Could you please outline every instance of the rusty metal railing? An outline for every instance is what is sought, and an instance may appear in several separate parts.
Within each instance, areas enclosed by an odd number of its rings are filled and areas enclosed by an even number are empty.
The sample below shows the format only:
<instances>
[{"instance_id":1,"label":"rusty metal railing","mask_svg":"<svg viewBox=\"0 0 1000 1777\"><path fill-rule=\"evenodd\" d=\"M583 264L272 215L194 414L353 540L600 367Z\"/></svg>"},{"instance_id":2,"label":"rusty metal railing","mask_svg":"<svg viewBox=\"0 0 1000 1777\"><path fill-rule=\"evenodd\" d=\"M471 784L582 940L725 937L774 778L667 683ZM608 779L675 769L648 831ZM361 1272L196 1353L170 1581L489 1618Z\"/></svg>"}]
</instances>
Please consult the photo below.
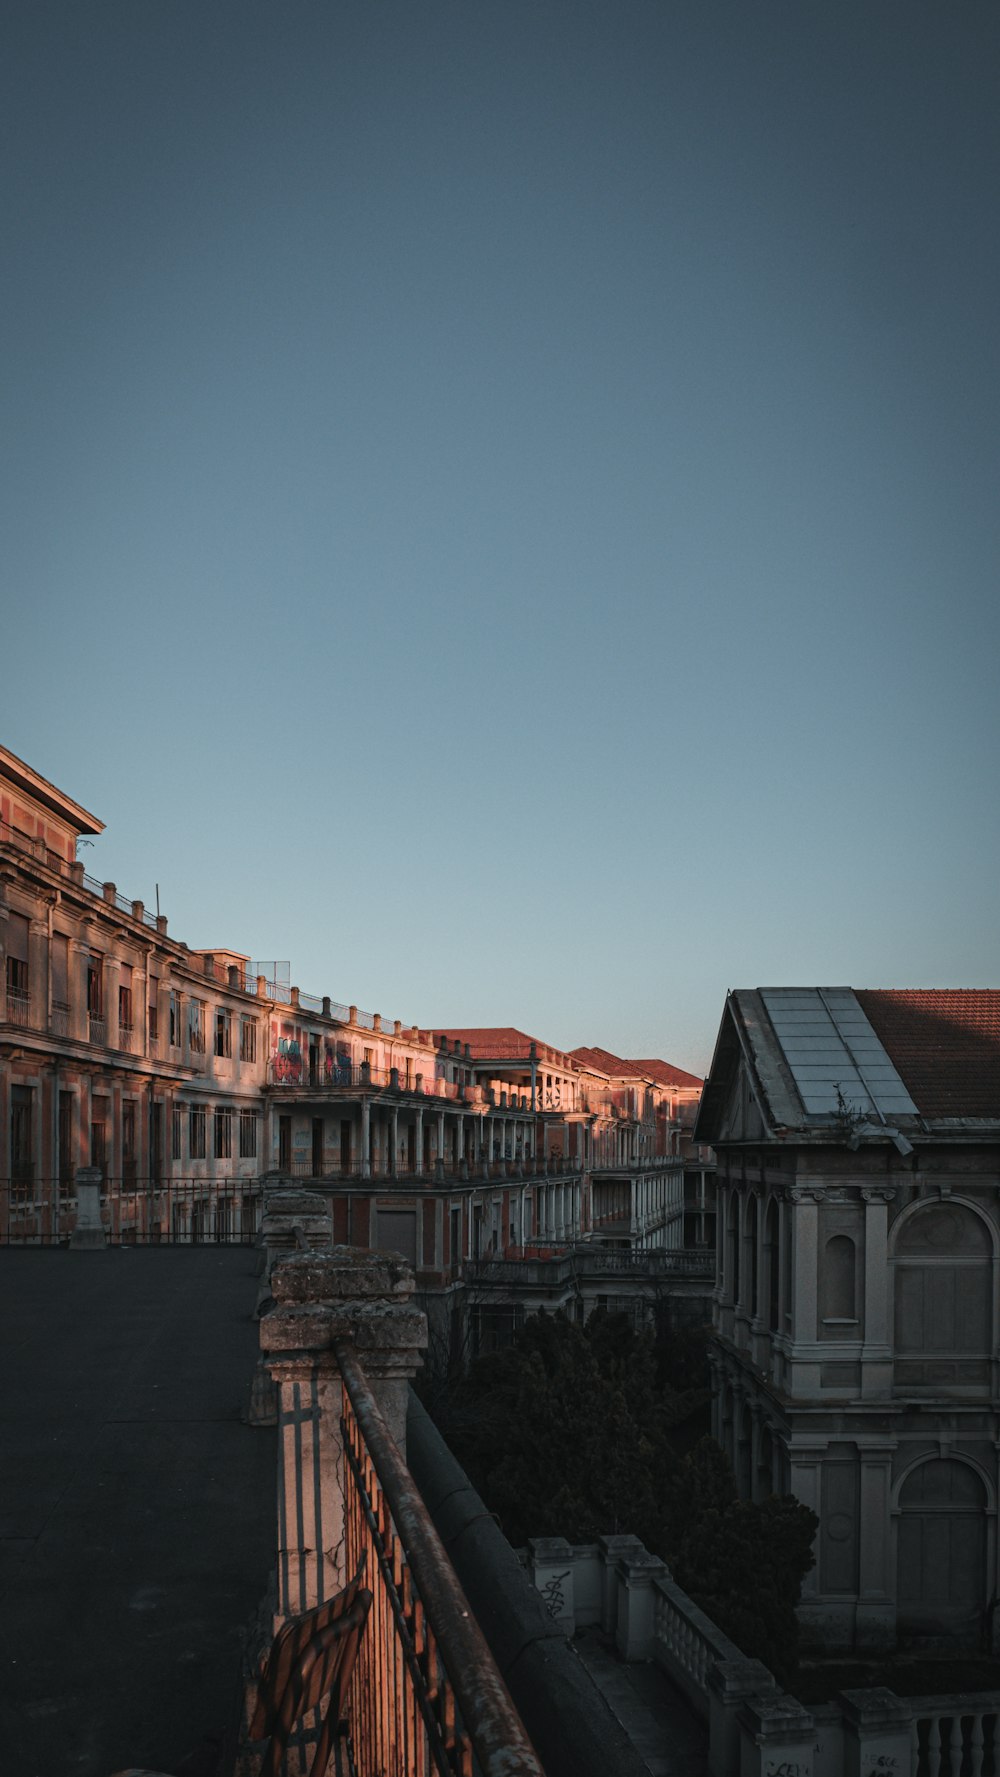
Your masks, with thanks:
<instances>
[{"instance_id":1,"label":"rusty metal railing","mask_svg":"<svg viewBox=\"0 0 1000 1777\"><path fill-rule=\"evenodd\" d=\"M375 1597L357 1661L348 1706L357 1777L471 1777L475 1766L483 1777L545 1777L525 1730L415 1484L392 1437L351 1345L334 1343L344 1383L342 1428L345 1456L346 1555L348 1571L355 1571L367 1550L367 1582Z\"/></svg>"}]
</instances>

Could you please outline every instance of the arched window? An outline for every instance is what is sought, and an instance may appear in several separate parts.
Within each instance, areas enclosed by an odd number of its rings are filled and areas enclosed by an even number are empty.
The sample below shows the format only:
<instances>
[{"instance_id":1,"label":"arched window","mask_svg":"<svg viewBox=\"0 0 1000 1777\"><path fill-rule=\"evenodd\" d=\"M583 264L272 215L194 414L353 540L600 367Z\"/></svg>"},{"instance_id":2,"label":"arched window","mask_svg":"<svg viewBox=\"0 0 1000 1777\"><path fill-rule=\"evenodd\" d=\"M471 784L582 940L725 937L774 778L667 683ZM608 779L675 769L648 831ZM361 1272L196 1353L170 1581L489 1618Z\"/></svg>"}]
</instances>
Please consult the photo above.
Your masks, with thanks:
<instances>
[{"instance_id":1,"label":"arched window","mask_svg":"<svg viewBox=\"0 0 1000 1777\"><path fill-rule=\"evenodd\" d=\"M898 1569L898 1631L902 1639L947 1638L951 1646L978 1647L987 1595L987 1497L984 1482L973 1466L958 1460L933 1458L920 1464L905 1477L899 1494Z\"/></svg>"},{"instance_id":2,"label":"arched window","mask_svg":"<svg viewBox=\"0 0 1000 1777\"><path fill-rule=\"evenodd\" d=\"M821 1317L825 1321L856 1321L856 1251L854 1242L849 1236L838 1234L827 1239L823 1251L820 1272Z\"/></svg>"},{"instance_id":3,"label":"arched window","mask_svg":"<svg viewBox=\"0 0 1000 1777\"><path fill-rule=\"evenodd\" d=\"M894 1247L894 1286L895 1381L897 1386L942 1389L988 1386L992 1333L992 1240L983 1218L961 1203L946 1201L925 1204L904 1220Z\"/></svg>"}]
</instances>

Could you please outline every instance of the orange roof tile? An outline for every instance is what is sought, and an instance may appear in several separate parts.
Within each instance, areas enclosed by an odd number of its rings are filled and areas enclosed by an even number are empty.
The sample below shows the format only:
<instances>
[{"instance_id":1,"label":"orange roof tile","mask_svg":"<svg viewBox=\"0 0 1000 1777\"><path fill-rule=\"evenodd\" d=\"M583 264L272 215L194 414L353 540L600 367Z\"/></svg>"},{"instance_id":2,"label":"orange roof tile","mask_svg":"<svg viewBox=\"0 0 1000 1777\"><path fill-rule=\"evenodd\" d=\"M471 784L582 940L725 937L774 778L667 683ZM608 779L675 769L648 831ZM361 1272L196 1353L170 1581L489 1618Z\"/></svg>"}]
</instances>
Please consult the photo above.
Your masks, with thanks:
<instances>
[{"instance_id":1,"label":"orange roof tile","mask_svg":"<svg viewBox=\"0 0 1000 1777\"><path fill-rule=\"evenodd\" d=\"M909 990L855 990L856 997L921 1113L930 1118L1000 1118L1000 989L933 990L913 989Z\"/></svg>"}]
</instances>

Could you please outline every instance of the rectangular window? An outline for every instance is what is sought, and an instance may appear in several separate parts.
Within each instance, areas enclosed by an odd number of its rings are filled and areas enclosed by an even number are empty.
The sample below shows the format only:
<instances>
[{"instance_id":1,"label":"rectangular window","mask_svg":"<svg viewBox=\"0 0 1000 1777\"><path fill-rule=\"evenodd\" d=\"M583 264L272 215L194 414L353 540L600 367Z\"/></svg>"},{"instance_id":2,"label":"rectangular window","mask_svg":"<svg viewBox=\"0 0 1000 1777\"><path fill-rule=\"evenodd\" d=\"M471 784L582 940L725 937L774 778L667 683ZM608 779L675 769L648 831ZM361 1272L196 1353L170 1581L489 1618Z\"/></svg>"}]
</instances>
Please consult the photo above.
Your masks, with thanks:
<instances>
[{"instance_id":1,"label":"rectangular window","mask_svg":"<svg viewBox=\"0 0 1000 1777\"><path fill-rule=\"evenodd\" d=\"M93 954L88 961L87 976L87 1009L90 1017L100 1019L103 1015L103 958Z\"/></svg>"},{"instance_id":2,"label":"rectangular window","mask_svg":"<svg viewBox=\"0 0 1000 1777\"><path fill-rule=\"evenodd\" d=\"M257 1025L255 1020L241 1020L240 1051L240 1061L251 1063L255 1062L257 1057Z\"/></svg>"},{"instance_id":3,"label":"rectangular window","mask_svg":"<svg viewBox=\"0 0 1000 1777\"><path fill-rule=\"evenodd\" d=\"M74 1174L72 1132L73 1104L73 1093L68 1091L60 1091L58 1103L58 1173L62 1195L70 1194Z\"/></svg>"},{"instance_id":4,"label":"rectangular window","mask_svg":"<svg viewBox=\"0 0 1000 1777\"><path fill-rule=\"evenodd\" d=\"M134 1185L136 1181L137 1167L136 1128L137 1130L136 1101L126 1100L122 1107L122 1160L123 1184Z\"/></svg>"},{"instance_id":5,"label":"rectangular window","mask_svg":"<svg viewBox=\"0 0 1000 1777\"><path fill-rule=\"evenodd\" d=\"M150 1000L148 1007L148 1033L149 1039L152 1044L156 1044L158 1037L158 1008L156 1000Z\"/></svg>"},{"instance_id":6,"label":"rectangular window","mask_svg":"<svg viewBox=\"0 0 1000 1777\"><path fill-rule=\"evenodd\" d=\"M205 1053L205 1007L203 1002L192 1000L189 1009L189 1041L191 1052Z\"/></svg>"},{"instance_id":7,"label":"rectangular window","mask_svg":"<svg viewBox=\"0 0 1000 1777\"><path fill-rule=\"evenodd\" d=\"M91 1165L103 1170L107 1163L108 1153L108 1124L109 1102L107 1097L95 1095L92 1100L91 1115Z\"/></svg>"},{"instance_id":8,"label":"rectangular window","mask_svg":"<svg viewBox=\"0 0 1000 1777\"><path fill-rule=\"evenodd\" d=\"M258 1114L252 1110L242 1109L240 1113L239 1130L239 1150L240 1158L256 1158L258 1150Z\"/></svg>"},{"instance_id":9,"label":"rectangular window","mask_svg":"<svg viewBox=\"0 0 1000 1777\"><path fill-rule=\"evenodd\" d=\"M29 993L28 960L29 922L28 917L11 912L8 916L8 928L6 973L7 1021L23 1026L28 1024Z\"/></svg>"},{"instance_id":10,"label":"rectangular window","mask_svg":"<svg viewBox=\"0 0 1000 1777\"><path fill-rule=\"evenodd\" d=\"M169 996L169 1042L171 1047L180 1047L179 1024L179 1012L177 996L172 990Z\"/></svg>"},{"instance_id":11,"label":"rectangular window","mask_svg":"<svg viewBox=\"0 0 1000 1777\"><path fill-rule=\"evenodd\" d=\"M206 1155L206 1113L204 1107L191 1107L189 1114L189 1159L203 1159Z\"/></svg>"},{"instance_id":12,"label":"rectangular window","mask_svg":"<svg viewBox=\"0 0 1000 1777\"><path fill-rule=\"evenodd\" d=\"M52 1002L55 1009L68 1011L69 991L68 939L65 935L53 934L51 949L52 989Z\"/></svg>"},{"instance_id":13,"label":"rectangular window","mask_svg":"<svg viewBox=\"0 0 1000 1777\"><path fill-rule=\"evenodd\" d=\"M171 1149L172 1159L178 1162L182 1157L182 1110L176 1106L172 1109L171 1124Z\"/></svg>"},{"instance_id":14,"label":"rectangular window","mask_svg":"<svg viewBox=\"0 0 1000 1777\"><path fill-rule=\"evenodd\" d=\"M214 1155L216 1159L229 1159L232 1155L232 1135L233 1113L229 1107L218 1107L214 1113Z\"/></svg>"},{"instance_id":15,"label":"rectangular window","mask_svg":"<svg viewBox=\"0 0 1000 1777\"><path fill-rule=\"evenodd\" d=\"M34 1174L33 1135L33 1091L31 1087L13 1086L11 1090L10 1115L10 1151L12 1184L16 1195L25 1196Z\"/></svg>"},{"instance_id":16,"label":"rectangular window","mask_svg":"<svg viewBox=\"0 0 1000 1777\"><path fill-rule=\"evenodd\" d=\"M132 990L130 984L119 985L118 996L118 1003L120 1044L122 1048L130 1047L132 1034L133 1016Z\"/></svg>"},{"instance_id":17,"label":"rectangular window","mask_svg":"<svg viewBox=\"0 0 1000 1777\"><path fill-rule=\"evenodd\" d=\"M231 1014L226 1010L221 1009L216 1012L215 1023L214 1054L219 1057L231 1057L232 1052L231 1031Z\"/></svg>"}]
</instances>

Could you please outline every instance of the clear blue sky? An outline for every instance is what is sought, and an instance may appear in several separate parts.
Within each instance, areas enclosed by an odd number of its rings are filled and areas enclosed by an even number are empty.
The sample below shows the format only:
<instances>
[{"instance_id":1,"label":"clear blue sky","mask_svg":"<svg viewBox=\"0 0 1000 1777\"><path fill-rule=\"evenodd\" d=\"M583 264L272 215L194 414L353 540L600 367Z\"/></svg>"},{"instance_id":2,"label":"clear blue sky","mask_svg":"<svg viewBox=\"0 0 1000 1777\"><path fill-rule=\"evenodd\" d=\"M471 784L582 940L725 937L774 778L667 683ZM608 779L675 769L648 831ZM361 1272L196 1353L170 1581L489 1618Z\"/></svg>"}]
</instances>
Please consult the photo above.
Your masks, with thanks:
<instances>
[{"instance_id":1,"label":"clear blue sky","mask_svg":"<svg viewBox=\"0 0 1000 1777\"><path fill-rule=\"evenodd\" d=\"M0 42L4 325L1 396L2 740L107 821L87 868L165 910L175 936L290 960L300 986L425 1025L514 1022L562 1046L589 1043L705 1069L728 986L813 981L873 985L997 985L998 558L1000 554L1000 7L915 1L493 0L31 2L5 9Z\"/></svg>"}]
</instances>

